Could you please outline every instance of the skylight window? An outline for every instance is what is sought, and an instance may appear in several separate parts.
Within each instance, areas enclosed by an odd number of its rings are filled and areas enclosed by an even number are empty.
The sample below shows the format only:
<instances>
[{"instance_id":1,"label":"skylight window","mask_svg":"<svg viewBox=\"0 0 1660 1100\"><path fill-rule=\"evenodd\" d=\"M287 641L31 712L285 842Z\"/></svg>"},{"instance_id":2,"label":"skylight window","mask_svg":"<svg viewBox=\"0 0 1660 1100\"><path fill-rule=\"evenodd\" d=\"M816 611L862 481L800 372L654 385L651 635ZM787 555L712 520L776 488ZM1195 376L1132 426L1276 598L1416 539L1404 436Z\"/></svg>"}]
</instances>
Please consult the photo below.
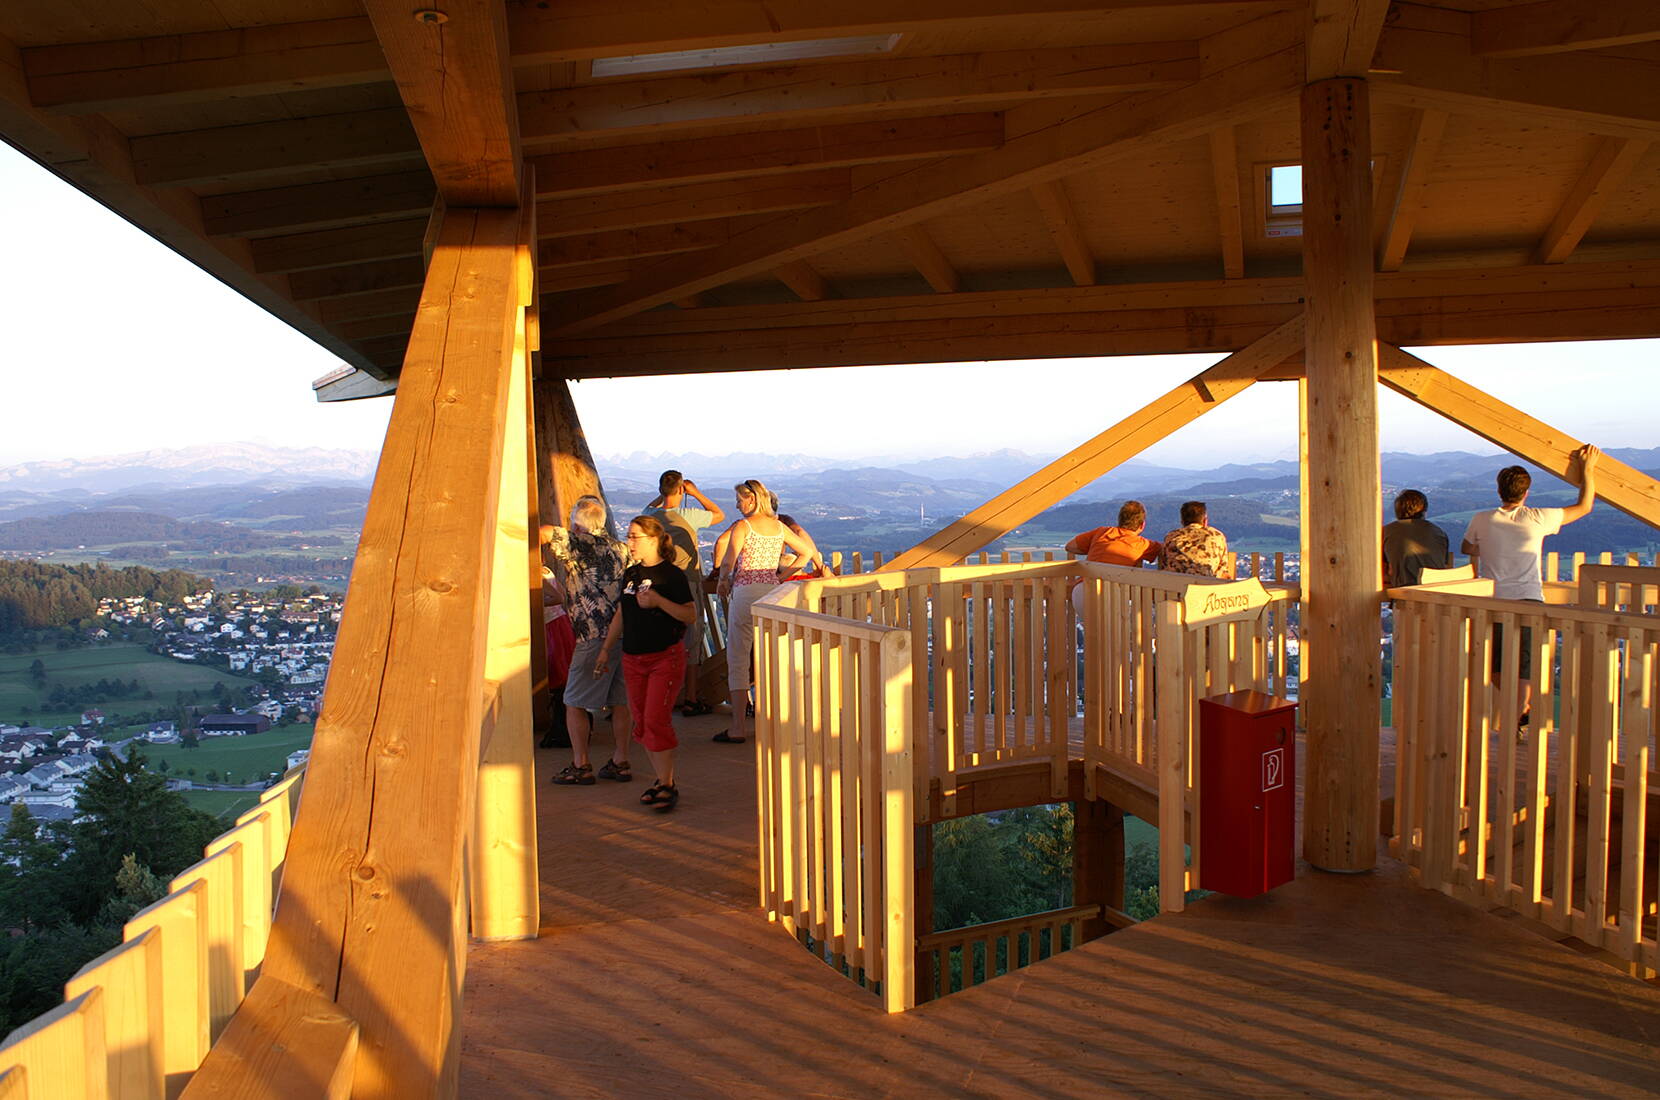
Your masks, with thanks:
<instances>
[{"instance_id":1,"label":"skylight window","mask_svg":"<svg viewBox=\"0 0 1660 1100\"><path fill-rule=\"evenodd\" d=\"M1270 238L1300 236L1302 232L1303 193L1302 188L1302 166L1297 164L1268 165L1266 173L1265 235Z\"/></svg>"},{"instance_id":2,"label":"skylight window","mask_svg":"<svg viewBox=\"0 0 1660 1100\"><path fill-rule=\"evenodd\" d=\"M901 38L900 33L755 44L595 59L590 72L597 78L696 69L725 67L889 52L893 50Z\"/></svg>"}]
</instances>

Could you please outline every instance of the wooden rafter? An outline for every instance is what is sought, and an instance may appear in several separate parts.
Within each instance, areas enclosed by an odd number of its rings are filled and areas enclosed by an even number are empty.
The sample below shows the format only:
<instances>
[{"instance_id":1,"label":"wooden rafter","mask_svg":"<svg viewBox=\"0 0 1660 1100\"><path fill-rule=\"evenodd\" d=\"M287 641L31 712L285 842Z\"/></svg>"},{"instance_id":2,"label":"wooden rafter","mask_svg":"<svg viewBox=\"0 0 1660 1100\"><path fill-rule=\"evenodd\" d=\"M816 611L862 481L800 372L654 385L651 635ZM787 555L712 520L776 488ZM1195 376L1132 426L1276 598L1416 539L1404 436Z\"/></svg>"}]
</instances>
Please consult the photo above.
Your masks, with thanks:
<instances>
[{"instance_id":1,"label":"wooden rafter","mask_svg":"<svg viewBox=\"0 0 1660 1100\"><path fill-rule=\"evenodd\" d=\"M515 207L519 204L521 152L513 80L509 59L505 5L498 0L446 0L443 9L411 12L409 4L394 0L365 0L365 5L440 194L451 207Z\"/></svg>"},{"instance_id":2,"label":"wooden rafter","mask_svg":"<svg viewBox=\"0 0 1660 1100\"><path fill-rule=\"evenodd\" d=\"M1245 271L1243 222L1236 135L1232 126L1212 130L1209 135L1211 168L1217 204L1224 277L1230 279L1243 279Z\"/></svg>"},{"instance_id":3,"label":"wooden rafter","mask_svg":"<svg viewBox=\"0 0 1660 1100\"><path fill-rule=\"evenodd\" d=\"M1546 126L1607 135L1651 139L1660 135L1660 62L1645 57L1567 53L1511 60L1473 56L1468 38L1438 29L1395 25L1382 37L1371 81L1380 100L1463 115L1487 116L1529 126Z\"/></svg>"},{"instance_id":4,"label":"wooden rafter","mask_svg":"<svg viewBox=\"0 0 1660 1100\"><path fill-rule=\"evenodd\" d=\"M745 217L701 221L636 229L613 230L580 236L561 237L541 242L538 252L541 267L550 268L610 260L633 259L701 250L723 244L755 225L770 219L771 215L752 215Z\"/></svg>"},{"instance_id":5,"label":"wooden rafter","mask_svg":"<svg viewBox=\"0 0 1660 1100\"><path fill-rule=\"evenodd\" d=\"M1557 476L1566 477L1574 468L1572 454L1584 442L1547 424L1393 345L1380 345L1380 383L1425 407L1437 412L1470 431ZM1660 527L1660 481L1606 455L1597 468L1598 498L1650 526Z\"/></svg>"},{"instance_id":6,"label":"wooden rafter","mask_svg":"<svg viewBox=\"0 0 1660 1100\"><path fill-rule=\"evenodd\" d=\"M818 301L828 297L828 287L823 276L805 261L793 261L780 267L774 274L802 301Z\"/></svg>"},{"instance_id":7,"label":"wooden rafter","mask_svg":"<svg viewBox=\"0 0 1660 1100\"><path fill-rule=\"evenodd\" d=\"M427 225L427 218L411 218L259 239L250 242L256 272L293 271L358 263L419 254Z\"/></svg>"},{"instance_id":8,"label":"wooden rafter","mask_svg":"<svg viewBox=\"0 0 1660 1100\"><path fill-rule=\"evenodd\" d=\"M910 262L937 293L947 294L957 292L960 288L960 275L922 225L909 225L898 231L895 236Z\"/></svg>"},{"instance_id":9,"label":"wooden rafter","mask_svg":"<svg viewBox=\"0 0 1660 1100\"><path fill-rule=\"evenodd\" d=\"M585 330L686 294L776 269L779 265L902 228L944 212L1129 156L1156 145L1198 136L1217 126L1248 118L1278 101L1302 80L1301 59L1297 50L1287 47L1225 67L1178 91L1146 94L1083 112L1047 125L1016 111L1009 112L1008 130L1013 136L996 150L921 167L870 185L840 204L780 221L776 228L749 233L726 247L688 259L677 258L655 265L615 291L603 291L567 306L550 325L567 333Z\"/></svg>"},{"instance_id":10,"label":"wooden rafter","mask_svg":"<svg viewBox=\"0 0 1660 1100\"><path fill-rule=\"evenodd\" d=\"M1309 24L1306 61L1308 78L1310 82L1339 76L1363 77L1367 75L1391 0L1311 0L1309 7Z\"/></svg>"},{"instance_id":11,"label":"wooden rafter","mask_svg":"<svg viewBox=\"0 0 1660 1100\"><path fill-rule=\"evenodd\" d=\"M1431 108L1417 110L1413 122L1412 133L1377 263L1378 271L1398 271L1406 254L1416 220L1422 208L1423 193L1449 117L1446 112Z\"/></svg>"},{"instance_id":12,"label":"wooden rafter","mask_svg":"<svg viewBox=\"0 0 1660 1100\"><path fill-rule=\"evenodd\" d=\"M1038 513L1074 493L1183 426L1248 388L1263 374L1302 347L1303 331L1299 315L1128 417L892 559L883 571L945 566L979 550Z\"/></svg>"},{"instance_id":13,"label":"wooden rafter","mask_svg":"<svg viewBox=\"0 0 1660 1100\"><path fill-rule=\"evenodd\" d=\"M1611 194L1617 189L1649 148L1649 142L1622 138L1605 138L1600 141L1588 165L1570 190L1539 244L1535 259L1539 264L1562 263L1578 246Z\"/></svg>"},{"instance_id":14,"label":"wooden rafter","mask_svg":"<svg viewBox=\"0 0 1660 1100\"><path fill-rule=\"evenodd\" d=\"M420 147L406 111L399 107L332 115L167 133L134 138L131 142L134 172L139 182L151 185L182 186L293 172L320 165L336 167L381 166L387 172L403 170L420 164Z\"/></svg>"},{"instance_id":15,"label":"wooden rafter","mask_svg":"<svg viewBox=\"0 0 1660 1100\"><path fill-rule=\"evenodd\" d=\"M234 192L204 197L201 201L204 229L210 236L253 237L423 216L431 209L436 192L429 172L421 170L310 184Z\"/></svg>"},{"instance_id":16,"label":"wooden rafter","mask_svg":"<svg viewBox=\"0 0 1660 1100\"><path fill-rule=\"evenodd\" d=\"M1548 0L1544 2L1471 13L1472 40L1476 54L1491 57L1514 57L1611 47L1660 40L1660 6L1649 0Z\"/></svg>"},{"instance_id":17,"label":"wooden rafter","mask_svg":"<svg viewBox=\"0 0 1660 1100\"><path fill-rule=\"evenodd\" d=\"M1033 185L1031 193L1041 212L1051 235L1075 284L1079 286L1093 285L1096 280L1095 261L1084 239L1071 203L1061 181L1051 180Z\"/></svg>"},{"instance_id":18,"label":"wooden rafter","mask_svg":"<svg viewBox=\"0 0 1660 1100\"><path fill-rule=\"evenodd\" d=\"M541 197L591 194L632 187L659 187L679 181L716 181L847 165L881 163L955 155L995 148L1003 141L1003 116L995 111L914 119L866 122L749 134L732 134L643 145L569 151L533 158Z\"/></svg>"}]
</instances>

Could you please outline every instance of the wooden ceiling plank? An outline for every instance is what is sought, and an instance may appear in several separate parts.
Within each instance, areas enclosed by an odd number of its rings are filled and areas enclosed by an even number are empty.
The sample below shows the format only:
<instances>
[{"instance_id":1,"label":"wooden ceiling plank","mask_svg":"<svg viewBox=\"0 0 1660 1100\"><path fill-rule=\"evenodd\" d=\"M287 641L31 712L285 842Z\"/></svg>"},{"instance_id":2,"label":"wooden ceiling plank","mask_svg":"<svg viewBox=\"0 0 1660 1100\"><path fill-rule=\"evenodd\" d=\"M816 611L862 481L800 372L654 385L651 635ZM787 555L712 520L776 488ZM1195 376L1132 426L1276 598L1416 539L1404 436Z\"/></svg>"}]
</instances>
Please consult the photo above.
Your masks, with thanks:
<instances>
[{"instance_id":1,"label":"wooden ceiling plank","mask_svg":"<svg viewBox=\"0 0 1660 1100\"><path fill-rule=\"evenodd\" d=\"M668 132L690 126L784 118L802 121L846 120L852 116L936 108L962 110L984 103L1112 91L1131 92L1179 86L1199 76L1198 45L1192 42L1160 42L1144 44L995 52L933 57L900 58L766 69L743 69L631 81L613 81L521 94L518 101L523 138L529 147L570 137L588 141L608 133Z\"/></svg>"},{"instance_id":2,"label":"wooden ceiling plank","mask_svg":"<svg viewBox=\"0 0 1660 1100\"><path fill-rule=\"evenodd\" d=\"M398 220L427 213L432 206L436 187L426 170L204 196L201 201L206 232L212 236L270 236L303 229L321 229L370 221Z\"/></svg>"},{"instance_id":3,"label":"wooden ceiling plank","mask_svg":"<svg viewBox=\"0 0 1660 1100\"><path fill-rule=\"evenodd\" d=\"M1310 82L1342 76L1364 78L1368 73L1392 0L1310 0L1306 58L1307 77Z\"/></svg>"},{"instance_id":4,"label":"wooden ceiling plank","mask_svg":"<svg viewBox=\"0 0 1660 1100\"><path fill-rule=\"evenodd\" d=\"M296 301L332 298L407 287L420 287L425 274L425 266L419 254L344 267L295 272L289 276L290 293Z\"/></svg>"},{"instance_id":5,"label":"wooden ceiling plank","mask_svg":"<svg viewBox=\"0 0 1660 1100\"><path fill-rule=\"evenodd\" d=\"M1549 0L1539 3L1476 12L1471 14L1472 42L1477 56L1507 58L1611 47L1660 40L1660 7L1651 0Z\"/></svg>"},{"instance_id":6,"label":"wooden ceiling plank","mask_svg":"<svg viewBox=\"0 0 1660 1100\"><path fill-rule=\"evenodd\" d=\"M508 15L517 64L573 61L751 44L903 33L920 30L963 30L995 33L998 29L1050 18L1100 17L1111 13L1159 6L1165 0L839 0L834 4L815 0L720 0L692 5L659 3L652 0L565 0L557 4L512 0ZM1197 10L1208 6L1237 9L1240 0L1187 0ZM1288 6L1279 0L1267 0L1260 5L1269 10Z\"/></svg>"},{"instance_id":7,"label":"wooden ceiling plank","mask_svg":"<svg viewBox=\"0 0 1660 1100\"><path fill-rule=\"evenodd\" d=\"M597 292L567 304L543 322L566 333L586 330L698 290L774 270L783 263L838 248L988 199L1028 188L1037 183L1097 167L1172 141L1185 140L1269 109L1303 82L1301 50L1290 44L1269 43L1269 54L1223 66L1187 87L1166 93L1147 93L1050 124L1025 127L998 150L917 167L882 179L854 193L846 202L783 220L774 228L760 228L713 252L662 261L615 290Z\"/></svg>"},{"instance_id":8,"label":"wooden ceiling plank","mask_svg":"<svg viewBox=\"0 0 1660 1100\"><path fill-rule=\"evenodd\" d=\"M1610 137L1601 139L1591 160L1568 194L1540 242L1534 261L1543 264L1562 263L1577 248L1611 194L1616 191L1648 149L1649 141Z\"/></svg>"},{"instance_id":9,"label":"wooden ceiling plank","mask_svg":"<svg viewBox=\"0 0 1660 1100\"><path fill-rule=\"evenodd\" d=\"M263 272L304 270L421 254L427 219L416 218L329 229L253 240L251 248L256 271Z\"/></svg>"},{"instance_id":10,"label":"wooden ceiling plank","mask_svg":"<svg viewBox=\"0 0 1660 1100\"><path fill-rule=\"evenodd\" d=\"M792 172L808 167L827 167L931 158L994 149L1003 139L1003 119L1000 113L986 112L928 118L858 123L751 134L731 134L653 144L567 152L532 158L541 198L557 195L581 195L633 187L660 187L680 180L693 182Z\"/></svg>"},{"instance_id":11,"label":"wooden ceiling plank","mask_svg":"<svg viewBox=\"0 0 1660 1100\"><path fill-rule=\"evenodd\" d=\"M1209 132L1210 156L1214 190L1216 195L1224 277L1228 279L1243 279L1245 272L1243 214L1235 128L1230 126L1215 129Z\"/></svg>"},{"instance_id":12,"label":"wooden ceiling plank","mask_svg":"<svg viewBox=\"0 0 1660 1100\"><path fill-rule=\"evenodd\" d=\"M537 203L538 233L543 239L702 221L737 216L804 209L829 205L846 199L851 191L849 168L831 168L760 177L632 190L616 193L564 197Z\"/></svg>"},{"instance_id":13,"label":"wooden ceiling plank","mask_svg":"<svg viewBox=\"0 0 1660 1100\"><path fill-rule=\"evenodd\" d=\"M501 0L447 0L442 11L412 11L401 0L365 0L365 5L440 194L450 207L516 207L520 200L520 165L522 160L505 9Z\"/></svg>"},{"instance_id":14,"label":"wooden ceiling plank","mask_svg":"<svg viewBox=\"0 0 1660 1100\"><path fill-rule=\"evenodd\" d=\"M744 217L602 232L581 236L562 237L542 241L538 249L540 266L545 269L609 260L636 259L705 249L726 243L736 234L770 219L773 215L755 215Z\"/></svg>"},{"instance_id":15,"label":"wooden ceiling plank","mask_svg":"<svg viewBox=\"0 0 1660 1100\"><path fill-rule=\"evenodd\" d=\"M1446 112L1432 108L1417 110L1389 221L1380 250L1377 267L1378 271L1399 271L1408 249L1415 222L1422 209L1423 194L1449 117Z\"/></svg>"},{"instance_id":16,"label":"wooden ceiling plank","mask_svg":"<svg viewBox=\"0 0 1660 1100\"><path fill-rule=\"evenodd\" d=\"M920 224L912 224L899 230L895 235L910 262L922 275L935 292L943 294L956 293L960 288L960 276L934 240Z\"/></svg>"},{"instance_id":17,"label":"wooden ceiling plank","mask_svg":"<svg viewBox=\"0 0 1660 1100\"><path fill-rule=\"evenodd\" d=\"M828 297L829 289L823 276L809 264L804 261L797 260L780 266L773 274L800 299L804 301L819 301Z\"/></svg>"},{"instance_id":18,"label":"wooden ceiling plank","mask_svg":"<svg viewBox=\"0 0 1660 1100\"><path fill-rule=\"evenodd\" d=\"M381 318L405 314L413 315L420 299L420 287L401 286L392 289L318 301L318 312L322 322L330 326L343 322Z\"/></svg>"},{"instance_id":19,"label":"wooden ceiling plank","mask_svg":"<svg viewBox=\"0 0 1660 1100\"><path fill-rule=\"evenodd\" d=\"M1390 26L1382 37L1371 80L1375 94L1391 103L1504 120L1531 127L1544 126L1602 135L1646 139L1660 137L1660 62L1638 57L1567 53L1508 60L1473 56L1468 37L1407 25Z\"/></svg>"},{"instance_id":20,"label":"wooden ceiling plank","mask_svg":"<svg viewBox=\"0 0 1660 1100\"><path fill-rule=\"evenodd\" d=\"M558 268L538 269L538 284L543 297L585 289L617 285L625 281L633 272L633 266L626 260L609 260Z\"/></svg>"},{"instance_id":21,"label":"wooden ceiling plank","mask_svg":"<svg viewBox=\"0 0 1660 1100\"><path fill-rule=\"evenodd\" d=\"M160 134L130 139L137 179L146 185L189 185L328 166L408 164L419 157L420 148L404 108L392 108Z\"/></svg>"},{"instance_id":22,"label":"wooden ceiling plank","mask_svg":"<svg viewBox=\"0 0 1660 1100\"><path fill-rule=\"evenodd\" d=\"M1084 286L1092 285L1096 282L1095 260L1084 239L1074 210L1060 180L1049 180L1038 183L1031 188L1031 193L1039 208L1075 285Z\"/></svg>"},{"instance_id":23,"label":"wooden ceiling plank","mask_svg":"<svg viewBox=\"0 0 1660 1100\"><path fill-rule=\"evenodd\" d=\"M367 18L353 17L137 39L35 47L22 51L30 95L35 105L67 113L86 113L204 102L233 96L244 97L380 82L391 78L387 63Z\"/></svg>"}]
</instances>

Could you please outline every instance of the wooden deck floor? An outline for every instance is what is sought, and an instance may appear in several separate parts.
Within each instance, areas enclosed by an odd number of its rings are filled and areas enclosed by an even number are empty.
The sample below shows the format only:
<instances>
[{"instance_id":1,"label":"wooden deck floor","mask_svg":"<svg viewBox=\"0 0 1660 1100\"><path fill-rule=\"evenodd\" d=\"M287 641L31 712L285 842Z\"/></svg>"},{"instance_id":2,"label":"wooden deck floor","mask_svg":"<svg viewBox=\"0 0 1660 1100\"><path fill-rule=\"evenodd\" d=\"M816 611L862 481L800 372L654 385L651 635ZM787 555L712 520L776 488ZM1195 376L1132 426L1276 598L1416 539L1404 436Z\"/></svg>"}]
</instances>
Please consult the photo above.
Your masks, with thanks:
<instances>
[{"instance_id":1,"label":"wooden deck floor","mask_svg":"<svg viewBox=\"0 0 1660 1100\"><path fill-rule=\"evenodd\" d=\"M1393 861L1368 876L1331 876L1305 870L1297 882L1251 902L1216 897L896 1018L808 954L754 909L753 755L750 748L709 744L718 719L683 723L682 803L662 817L633 804L643 783L542 790L543 932L539 941L475 946L469 959L463 1027L462 1093L468 1097L965 1096L1660 1096L1660 991L1499 919L1413 886ZM544 776L567 761L564 749L538 753Z\"/></svg>"}]
</instances>

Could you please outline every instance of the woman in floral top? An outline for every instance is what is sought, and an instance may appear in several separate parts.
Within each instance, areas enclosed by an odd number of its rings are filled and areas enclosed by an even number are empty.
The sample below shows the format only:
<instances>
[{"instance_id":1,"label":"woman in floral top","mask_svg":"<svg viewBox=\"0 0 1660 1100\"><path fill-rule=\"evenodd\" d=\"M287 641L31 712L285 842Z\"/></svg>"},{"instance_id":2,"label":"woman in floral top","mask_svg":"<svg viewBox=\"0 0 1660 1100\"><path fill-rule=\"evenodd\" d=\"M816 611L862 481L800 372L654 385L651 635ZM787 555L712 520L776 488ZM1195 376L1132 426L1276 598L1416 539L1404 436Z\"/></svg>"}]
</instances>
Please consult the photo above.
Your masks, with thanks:
<instances>
[{"instance_id":1,"label":"woman in floral top","mask_svg":"<svg viewBox=\"0 0 1660 1100\"><path fill-rule=\"evenodd\" d=\"M632 780L629 753L629 719L624 682L613 666L595 676L595 667L606 631L618 607L628 555L625 546L606 532L606 507L598 497L584 496L573 506L569 527L542 526L541 540L551 558L563 572L568 596L567 609L575 637L564 698L574 762L552 778L560 785L594 785L597 776L589 763L590 712L610 705L615 744L611 758L596 772L598 777L623 782Z\"/></svg>"}]
</instances>

